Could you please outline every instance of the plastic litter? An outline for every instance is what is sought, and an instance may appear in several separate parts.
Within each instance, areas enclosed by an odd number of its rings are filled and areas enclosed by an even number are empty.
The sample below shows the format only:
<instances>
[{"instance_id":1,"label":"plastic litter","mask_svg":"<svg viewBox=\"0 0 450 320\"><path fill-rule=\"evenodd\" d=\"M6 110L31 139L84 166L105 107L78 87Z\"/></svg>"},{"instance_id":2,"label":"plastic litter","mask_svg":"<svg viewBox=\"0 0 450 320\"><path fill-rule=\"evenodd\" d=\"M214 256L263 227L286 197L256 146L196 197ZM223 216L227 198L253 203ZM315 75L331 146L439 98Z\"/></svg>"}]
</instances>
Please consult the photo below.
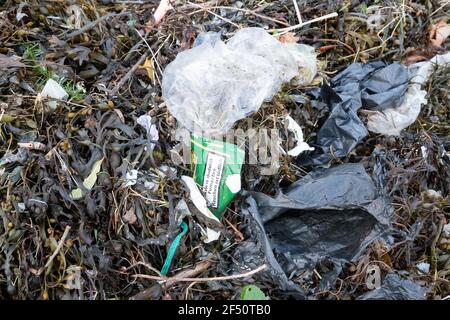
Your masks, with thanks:
<instances>
[{"instance_id":1,"label":"plastic litter","mask_svg":"<svg viewBox=\"0 0 450 320\"><path fill-rule=\"evenodd\" d=\"M301 153L305 151L313 151L314 149L315 148L309 146L305 141L304 143L303 133L301 128L298 124L291 116L287 115L285 119L286 119L287 125L287 129L294 133L294 139L296 143L295 147L290 150L287 151L287 154L291 156L297 156Z\"/></svg>"},{"instance_id":2,"label":"plastic litter","mask_svg":"<svg viewBox=\"0 0 450 320\"><path fill-rule=\"evenodd\" d=\"M323 165L328 163L334 158L342 158L349 154L368 134L366 127L357 115L357 111L361 108L373 110L384 110L391 107L399 106L407 89L408 75L406 67L399 63L387 64L381 61L374 61L366 64L354 63L341 72L332 79L330 85L323 85L321 89L321 100L327 103L330 109L330 114L318 131L315 143L311 144L316 150L312 153L300 157L299 162L303 165Z\"/></svg>"},{"instance_id":3,"label":"plastic litter","mask_svg":"<svg viewBox=\"0 0 450 320\"><path fill-rule=\"evenodd\" d=\"M43 98L48 97L56 99L63 100L67 99L69 96L67 92L64 89L59 83L52 79L49 79L46 83L44 87L41 92L41 95ZM55 101L51 101L47 102L47 104L50 108L54 110L57 106L57 102Z\"/></svg>"},{"instance_id":4,"label":"plastic litter","mask_svg":"<svg viewBox=\"0 0 450 320\"><path fill-rule=\"evenodd\" d=\"M339 274L344 262L355 260L371 242L377 239L389 240L388 232L393 212L385 197L381 195L371 178L367 175L362 164L344 164L330 169L318 169L291 185L285 194L281 193L274 198L258 192L245 192L245 199L242 209L243 214L248 218L250 239L241 245L236 251L236 260L246 266L266 262L270 267L270 279L279 284L281 289L302 292L301 288L289 279L311 269L317 264L326 261L332 262L335 268L327 274L322 274L323 278L319 288L329 288Z\"/></svg>"},{"instance_id":5,"label":"plastic litter","mask_svg":"<svg viewBox=\"0 0 450 320\"><path fill-rule=\"evenodd\" d=\"M416 267L419 271L420 272L423 274L425 274L429 273L431 264L424 262L422 262L418 264L417 263Z\"/></svg>"},{"instance_id":6,"label":"plastic litter","mask_svg":"<svg viewBox=\"0 0 450 320\"><path fill-rule=\"evenodd\" d=\"M187 176L182 176L181 178L189 190L191 200L197 209L207 220L209 222L208 220L220 223L219 219L209 210L206 200L203 196L198 188L196 183L191 177Z\"/></svg>"},{"instance_id":7,"label":"plastic litter","mask_svg":"<svg viewBox=\"0 0 450 320\"><path fill-rule=\"evenodd\" d=\"M424 300L427 292L427 288L422 287L408 279L402 279L398 274L394 273L388 273L382 283L381 287L368 292L362 295L357 298L359 300Z\"/></svg>"},{"instance_id":8,"label":"plastic litter","mask_svg":"<svg viewBox=\"0 0 450 320\"><path fill-rule=\"evenodd\" d=\"M147 133L147 138L152 141L158 141L159 139L159 133L155 124L152 124L152 118L148 115L143 115L139 117L138 118L136 122L143 127L144 127ZM150 151L152 151L156 144L152 143L150 145Z\"/></svg>"},{"instance_id":9,"label":"plastic litter","mask_svg":"<svg viewBox=\"0 0 450 320\"><path fill-rule=\"evenodd\" d=\"M236 145L216 140L212 140L202 137L192 136L193 163L195 167L194 172L194 179L201 187L208 205L208 207L215 216L221 219L220 214L232 200L237 192L241 190L241 178L240 174L245 155L244 151L237 147Z\"/></svg>"},{"instance_id":10,"label":"plastic litter","mask_svg":"<svg viewBox=\"0 0 450 320\"><path fill-rule=\"evenodd\" d=\"M226 43L220 40L219 34L210 32L200 35L196 40L192 49L179 53L174 61L166 67L163 74L162 89L162 95L167 106L172 115L185 127L192 132L201 130L211 135L220 134L231 128L235 122L258 110L264 101L270 101L280 88L282 84L297 76L296 81L301 84L311 82L316 73L316 56L312 47L300 44L282 43L261 28L245 28L240 30Z\"/></svg>"},{"instance_id":11,"label":"plastic litter","mask_svg":"<svg viewBox=\"0 0 450 320\"><path fill-rule=\"evenodd\" d=\"M126 180L125 187L127 187L132 186L136 184L138 179L138 171L134 169L133 169L126 173Z\"/></svg>"},{"instance_id":12,"label":"plastic litter","mask_svg":"<svg viewBox=\"0 0 450 320\"><path fill-rule=\"evenodd\" d=\"M202 234L205 238L203 241L206 243L210 243L219 239L221 232L222 231L217 231L212 229L208 227L206 227L206 230L204 229L200 226Z\"/></svg>"},{"instance_id":13,"label":"plastic litter","mask_svg":"<svg viewBox=\"0 0 450 320\"><path fill-rule=\"evenodd\" d=\"M403 102L396 108L387 108L380 112L376 112L369 114L367 127L369 131L390 135L399 136L401 131L416 121L421 109L421 105L428 103L426 98L427 92L421 89L430 76L434 65L442 65L450 63L450 52L443 55L437 55L428 61L416 63L408 67L411 79L411 82L405 94Z\"/></svg>"}]
</instances>

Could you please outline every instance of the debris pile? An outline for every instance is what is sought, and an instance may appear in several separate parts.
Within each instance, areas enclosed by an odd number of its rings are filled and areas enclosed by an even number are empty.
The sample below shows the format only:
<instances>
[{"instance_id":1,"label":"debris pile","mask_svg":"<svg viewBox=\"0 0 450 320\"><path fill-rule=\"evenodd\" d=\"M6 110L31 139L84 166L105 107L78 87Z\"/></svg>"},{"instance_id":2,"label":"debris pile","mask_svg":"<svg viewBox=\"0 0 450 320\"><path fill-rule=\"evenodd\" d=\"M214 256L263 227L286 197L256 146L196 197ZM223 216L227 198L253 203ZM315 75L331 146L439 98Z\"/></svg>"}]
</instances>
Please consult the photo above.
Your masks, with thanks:
<instances>
[{"instance_id":1,"label":"debris pile","mask_svg":"<svg viewBox=\"0 0 450 320\"><path fill-rule=\"evenodd\" d=\"M159 6L146 2L91 1L49 2L9 0L0 6L0 299L299 299L448 299L450 292L450 139L448 6L433 1L424 6L420 2L367 4L311 1L234 2L220 1L199 3L162 0ZM178 278L196 279L181 283Z\"/></svg>"}]
</instances>

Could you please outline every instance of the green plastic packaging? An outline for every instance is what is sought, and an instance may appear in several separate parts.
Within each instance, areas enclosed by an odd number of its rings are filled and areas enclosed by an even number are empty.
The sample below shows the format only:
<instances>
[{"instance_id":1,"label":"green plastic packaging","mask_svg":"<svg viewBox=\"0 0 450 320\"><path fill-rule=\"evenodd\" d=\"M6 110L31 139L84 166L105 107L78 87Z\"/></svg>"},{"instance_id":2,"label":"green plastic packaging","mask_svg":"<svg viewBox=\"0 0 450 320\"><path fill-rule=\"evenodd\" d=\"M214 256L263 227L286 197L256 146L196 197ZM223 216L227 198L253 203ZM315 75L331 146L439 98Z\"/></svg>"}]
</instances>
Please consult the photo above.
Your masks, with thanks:
<instances>
[{"instance_id":1,"label":"green plastic packaging","mask_svg":"<svg viewBox=\"0 0 450 320\"><path fill-rule=\"evenodd\" d=\"M221 219L221 214L232 200L241 187L241 177L240 175L243 162L245 158L245 153L236 145L216 140L211 140L206 138L193 135L191 140L192 144L192 161L194 165L194 179L199 186L208 204L210 211L219 219Z\"/></svg>"}]
</instances>

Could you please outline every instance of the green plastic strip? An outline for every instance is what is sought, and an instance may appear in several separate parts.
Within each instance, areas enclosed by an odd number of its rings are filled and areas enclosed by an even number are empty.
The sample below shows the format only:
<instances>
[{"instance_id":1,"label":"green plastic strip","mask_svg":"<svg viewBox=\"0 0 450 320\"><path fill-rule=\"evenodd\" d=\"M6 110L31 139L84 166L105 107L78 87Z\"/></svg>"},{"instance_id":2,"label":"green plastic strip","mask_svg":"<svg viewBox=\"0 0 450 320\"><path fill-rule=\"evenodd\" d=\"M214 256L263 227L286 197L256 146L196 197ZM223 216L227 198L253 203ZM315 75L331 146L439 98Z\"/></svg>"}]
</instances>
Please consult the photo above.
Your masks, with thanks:
<instances>
[{"instance_id":1,"label":"green plastic strip","mask_svg":"<svg viewBox=\"0 0 450 320\"><path fill-rule=\"evenodd\" d=\"M176 237L172 243L169 249L167 257L161 270L161 275L166 276L171 265L172 260L175 253L180 243L182 237L187 233L188 229L188 228L187 224L183 221L180 225L182 229L182 230Z\"/></svg>"}]
</instances>

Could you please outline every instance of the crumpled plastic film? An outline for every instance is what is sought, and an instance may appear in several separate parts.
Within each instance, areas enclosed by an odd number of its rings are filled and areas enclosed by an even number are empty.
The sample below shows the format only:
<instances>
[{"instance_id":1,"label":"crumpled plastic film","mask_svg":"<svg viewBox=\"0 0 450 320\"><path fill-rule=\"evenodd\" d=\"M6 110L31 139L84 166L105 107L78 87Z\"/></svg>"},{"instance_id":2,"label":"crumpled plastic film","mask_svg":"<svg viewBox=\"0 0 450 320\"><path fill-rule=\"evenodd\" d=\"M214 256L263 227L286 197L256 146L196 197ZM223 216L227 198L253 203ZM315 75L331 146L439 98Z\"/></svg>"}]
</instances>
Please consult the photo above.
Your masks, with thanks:
<instances>
[{"instance_id":1,"label":"crumpled plastic film","mask_svg":"<svg viewBox=\"0 0 450 320\"><path fill-rule=\"evenodd\" d=\"M426 296L428 289L408 279L404 279L397 274L392 272L387 274L382 284L379 288L369 291L362 295L357 298L357 300L424 300Z\"/></svg>"},{"instance_id":2,"label":"crumpled plastic film","mask_svg":"<svg viewBox=\"0 0 450 320\"><path fill-rule=\"evenodd\" d=\"M237 121L258 110L264 101L270 101L280 88L282 84L289 81L298 76L297 82L304 83L310 82L316 74L316 56L312 47L299 44L286 44L282 43L261 28L245 28L240 30L226 43L220 40L220 36L215 33L207 33L199 36L196 40L192 49L179 53L174 61L169 64L164 71L162 85L162 95L170 112L181 124L192 132L200 130L212 135L225 133Z\"/></svg>"},{"instance_id":3,"label":"crumpled plastic film","mask_svg":"<svg viewBox=\"0 0 450 320\"><path fill-rule=\"evenodd\" d=\"M397 62L390 64L380 61L373 61L366 64L360 63L353 63L341 72L331 79L330 85L324 84L321 89L320 99L327 104L330 110L329 116L318 131L316 141L310 145L316 150L309 154L303 154L299 159L299 165L326 165L335 158L342 158L349 154L368 134L366 127L358 116L357 111L362 108L372 110L383 110L400 105L408 85L408 73L406 67Z\"/></svg>"},{"instance_id":4,"label":"crumpled plastic film","mask_svg":"<svg viewBox=\"0 0 450 320\"><path fill-rule=\"evenodd\" d=\"M404 99L400 106L387 108L381 111L374 112L369 114L368 119L367 127L369 131L390 135L398 136L403 129L415 122L421 110L421 105L427 103L426 94L428 93L424 90L421 90L422 85L429 79L434 64L442 65L450 63L450 52L443 55L437 55L428 61L420 62L412 65L408 68L411 78L411 82L405 94Z\"/></svg>"},{"instance_id":5,"label":"crumpled plastic film","mask_svg":"<svg viewBox=\"0 0 450 320\"><path fill-rule=\"evenodd\" d=\"M249 231L251 235L248 241L238 248L236 260L246 256L244 263L257 259L256 253L264 250L266 261L270 267L267 276L271 276L273 281L279 284L281 289L303 291L290 280L290 279L324 261L331 261L336 267L328 274L322 274L324 279L321 288L329 288L338 275L344 262L356 260L367 246L376 239L387 238L393 212L387 200L376 186L361 164L344 164L330 169L318 169L291 185L286 192L274 198L258 192L245 192L242 212L249 220ZM262 248L258 249L252 243L258 244Z\"/></svg>"}]
</instances>

